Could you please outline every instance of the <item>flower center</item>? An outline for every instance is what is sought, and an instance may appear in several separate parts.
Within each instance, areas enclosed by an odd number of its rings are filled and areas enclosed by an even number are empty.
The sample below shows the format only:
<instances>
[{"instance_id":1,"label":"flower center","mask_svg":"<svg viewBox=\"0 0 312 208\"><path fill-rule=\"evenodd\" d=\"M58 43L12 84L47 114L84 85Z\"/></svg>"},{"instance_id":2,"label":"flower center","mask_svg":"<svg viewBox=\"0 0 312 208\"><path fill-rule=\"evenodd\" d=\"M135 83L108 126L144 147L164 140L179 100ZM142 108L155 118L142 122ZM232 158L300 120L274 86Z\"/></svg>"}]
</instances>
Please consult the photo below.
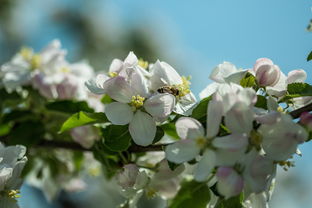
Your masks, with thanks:
<instances>
[{"instance_id":1,"label":"flower center","mask_svg":"<svg viewBox=\"0 0 312 208\"><path fill-rule=\"evenodd\" d=\"M207 143L207 139L203 137L200 137L196 139L196 145L200 148L204 148L205 147Z\"/></svg>"},{"instance_id":2,"label":"flower center","mask_svg":"<svg viewBox=\"0 0 312 208\"><path fill-rule=\"evenodd\" d=\"M20 55L29 63L32 70L37 69L38 69L41 64L41 56L38 54L33 53L33 51L29 48L22 48L20 52Z\"/></svg>"},{"instance_id":3,"label":"flower center","mask_svg":"<svg viewBox=\"0 0 312 208\"><path fill-rule=\"evenodd\" d=\"M139 107L143 106L145 98L140 96L141 95L135 95L137 96L132 96L131 102L130 104L136 108L141 108Z\"/></svg>"},{"instance_id":4,"label":"flower center","mask_svg":"<svg viewBox=\"0 0 312 208\"><path fill-rule=\"evenodd\" d=\"M70 71L71 70L67 67L61 67L60 71L64 73L69 73Z\"/></svg>"},{"instance_id":5,"label":"flower center","mask_svg":"<svg viewBox=\"0 0 312 208\"><path fill-rule=\"evenodd\" d=\"M117 72L108 72L108 76L112 78L117 76L118 75Z\"/></svg>"},{"instance_id":6,"label":"flower center","mask_svg":"<svg viewBox=\"0 0 312 208\"><path fill-rule=\"evenodd\" d=\"M138 65L145 69L147 69L149 65L150 64L146 61L144 61L141 57L138 62Z\"/></svg>"},{"instance_id":7,"label":"flower center","mask_svg":"<svg viewBox=\"0 0 312 208\"><path fill-rule=\"evenodd\" d=\"M191 84L189 80L190 80L190 77L186 77L182 76L181 79L182 77L182 84L174 85L174 86L179 92L178 97L182 97L190 93L190 84Z\"/></svg>"},{"instance_id":8,"label":"flower center","mask_svg":"<svg viewBox=\"0 0 312 208\"><path fill-rule=\"evenodd\" d=\"M13 198L19 198L20 197L19 193L20 195L20 191L18 190L11 190L6 192L8 197Z\"/></svg>"},{"instance_id":9,"label":"flower center","mask_svg":"<svg viewBox=\"0 0 312 208\"><path fill-rule=\"evenodd\" d=\"M251 144L256 145L254 146L259 147L261 145L262 141L262 135L256 131L254 130L252 130L250 134L250 140Z\"/></svg>"}]
</instances>

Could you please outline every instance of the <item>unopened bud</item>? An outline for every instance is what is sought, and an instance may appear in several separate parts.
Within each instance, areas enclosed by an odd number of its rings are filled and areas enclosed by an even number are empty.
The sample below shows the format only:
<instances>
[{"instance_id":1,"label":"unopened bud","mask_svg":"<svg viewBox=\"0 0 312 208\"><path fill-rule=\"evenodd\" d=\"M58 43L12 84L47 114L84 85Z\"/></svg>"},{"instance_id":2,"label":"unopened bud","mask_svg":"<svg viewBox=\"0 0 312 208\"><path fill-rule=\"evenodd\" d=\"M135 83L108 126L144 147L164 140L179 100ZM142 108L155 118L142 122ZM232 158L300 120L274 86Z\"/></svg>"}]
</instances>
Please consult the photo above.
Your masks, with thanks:
<instances>
[{"instance_id":1,"label":"unopened bud","mask_svg":"<svg viewBox=\"0 0 312 208\"><path fill-rule=\"evenodd\" d=\"M300 116L300 123L308 127L310 131L311 129L312 131L312 114L308 112L303 112Z\"/></svg>"},{"instance_id":2,"label":"unopened bud","mask_svg":"<svg viewBox=\"0 0 312 208\"><path fill-rule=\"evenodd\" d=\"M279 67L276 65L269 65L265 64L267 65L262 65L258 68L254 70L256 70L256 77L257 81L260 86L272 86L276 85L280 78L280 74L281 74Z\"/></svg>"}]
</instances>

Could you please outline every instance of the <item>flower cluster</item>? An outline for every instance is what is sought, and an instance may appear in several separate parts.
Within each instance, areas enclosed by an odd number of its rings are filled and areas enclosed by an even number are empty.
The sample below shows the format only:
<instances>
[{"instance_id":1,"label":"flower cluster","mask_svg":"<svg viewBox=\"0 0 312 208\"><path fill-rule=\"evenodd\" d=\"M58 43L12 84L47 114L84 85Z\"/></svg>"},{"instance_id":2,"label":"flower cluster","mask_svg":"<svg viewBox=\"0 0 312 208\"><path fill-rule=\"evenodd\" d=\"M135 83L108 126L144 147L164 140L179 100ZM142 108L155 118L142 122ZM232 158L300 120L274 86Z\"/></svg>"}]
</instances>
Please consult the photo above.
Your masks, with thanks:
<instances>
[{"instance_id":1,"label":"flower cluster","mask_svg":"<svg viewBox=\"0 0 312 208\"><path fill-rule=\"evenodd\" d=\"M108 75L102 74L98 75L95 80L89 80L86 84L90 91L96 94L106 94L115 101L105 106L105 113L111 123L117 125L125 125L129 124L129 131L134 142L139 145L144 146L152 144L156 134L156 128L157 124L166 121L173 112L184 115L189 115L196 102L194 95L190 92L190 83L188 79L179 75L174 68L165 62L157 61L153 64L147 65L146 62L139 61L133 52L130 52L124 61L115 58L110 66Z\"/></svg>"},{"instance_id":2,"label":"flower cluster","mask_svg":"<svg viewBox=\"0 0 312 208\"><path fill-rule=\"evenodd\" d=\"M0 203L1 207L13 207L17 206L15 199L19 197L19 189L22 183L21 173L27 161L26 155L24 156L26 152L26 148L20 145L14 146L10 146L6 147L0 143Z\"/></svg>"},{"instance_id":3,"label":"flower cluster","mask_svg":"<svg viewBox=\"0 0 312 208\"><path fill-rule=\"evenodd\" d=\"M151 64L139 58L131 51L124 60L114 59L111 64L107 73L99 73L96 77L92 68L86 62L70 63L65 59L65 52L58 41L54 41L39 53L24 47L12 60L1 67L0 74L0 90L6 90L7 95L17 93L27 97L31 90L38 92L45 99L45 103L38 108L34 108L36 100L26 99L17 105L6 106L4 101L0 103L0 109L4 116L0 120L0 124L8 129L0 137L4 141L21 143L30 146L33 163L31 171L26 175L29 183L42 189L46 186L45 194L48 199L53 199L62 188L69 190L80 190L86 186L78 177L81 171L91 169L96 164L96 171L90 171L99 173L97 160L105 167L103 171L108 178L115 177L126 200L123 207L136 207L136 203L144 197L151 198L157 196L169 201L169 207L178 207L182 204L198 203L203 207L221 207L226 202L236 200L244 207L266 207L272 193L278 165L285 170L294 166L292 159L296 154L301 155L298 145L311 140L312 122L311 106L312 100L312 86L304 82L307 77L306 71L299 69L291 71L286 76L272 60L265 58L258 59L251 69L240 69L228 62L224 62L213 69L210 77L213 81L198 96L202 99L198 103L190 89L190 78L182 76L169 64L159 60ZM21 181L19 175L26 161L24 148L20 146L6 148L0 144L0 170L2 179L0 185L0 194L11 198L16 196ZM40 125L39 131L35 131L34 140L24 141L14 131L26 130L33 125ZM33 150L40 147L54 147L76 150L72 152L59 149L50 152ZM91 151L95 158L87 154L80 154L76 151ZM70 139L80 144L71 144Z\"/></svg>"}]
</instances>

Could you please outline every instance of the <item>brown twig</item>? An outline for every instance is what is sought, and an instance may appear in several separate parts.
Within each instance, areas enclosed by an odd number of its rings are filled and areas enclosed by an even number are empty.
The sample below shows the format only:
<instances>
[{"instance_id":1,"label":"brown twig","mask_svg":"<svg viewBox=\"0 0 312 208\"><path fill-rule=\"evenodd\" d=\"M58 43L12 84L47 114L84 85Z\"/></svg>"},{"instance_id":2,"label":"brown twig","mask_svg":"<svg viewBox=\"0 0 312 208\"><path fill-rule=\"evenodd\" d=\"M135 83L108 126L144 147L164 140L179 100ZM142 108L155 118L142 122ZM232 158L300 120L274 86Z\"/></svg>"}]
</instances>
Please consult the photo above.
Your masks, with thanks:
<instances>
[{"instance_id":1,"label":"brown twig","mask_svg":"<svg viewBox=\"0 0 312 208\"><path fill-rule=\"evenodd\" d=\"M295 110L289 113L294 119L299 118L302 113L304 112L308 112L312 111L312 103L309 104L305 106Z\"/></svg>"}]
</instances>

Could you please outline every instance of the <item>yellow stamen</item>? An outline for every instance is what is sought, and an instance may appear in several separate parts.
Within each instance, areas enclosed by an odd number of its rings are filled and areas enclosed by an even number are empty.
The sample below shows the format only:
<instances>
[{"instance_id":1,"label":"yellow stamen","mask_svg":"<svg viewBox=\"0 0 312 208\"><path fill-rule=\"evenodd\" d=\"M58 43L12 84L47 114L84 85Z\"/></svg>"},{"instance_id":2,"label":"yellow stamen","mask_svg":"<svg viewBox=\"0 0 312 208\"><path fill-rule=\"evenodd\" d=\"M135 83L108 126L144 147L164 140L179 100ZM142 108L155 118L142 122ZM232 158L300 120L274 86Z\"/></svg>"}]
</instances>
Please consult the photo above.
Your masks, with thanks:
<instances>
[{"instance_id":1,"label":"yellow stamen","mask_svg":"<svg viewBox=\"0 0 312 208\"><path fill-rule=\"evenodd\" d=\"M141 57L138 62L138 65L145 69L147 69L149 65L150 64L146 61L144 61Z\"/></svg>"},{"instance_id":2,"label":"yellow stamen","mask_svg":"<svg viewBox=\"0 0 312 208\"><path fill-rule=\"evenodd\" d=\"M32 49L25 47L24 47L20 50L19 54L26 60L30 60L33 55L33 53Z\"/></svg>"},{"instance_id":3,"label":"yellow stamen","mask_svg":"<svg viewBox=\"0 0 312 208\"><path fill-rule=\"evenodd\" d=\"M89 176L90 175L94 177L99 176L101 171L100 172L100 168L99 167L96 167L88 169Z\"/></svg>"},{"instance_id":4,"label":"yellow stamen","mask_svg":"<svg viewBox=\"0 0 312 208\"><path fill-rule=\"evenodd\" d=\"M31 57L30 62L29 60L32 69L38 69L41 64L41 56L37 54L35 54Z\"/></svg>"},{"instance_id":5,"label":"yellow stamen","mask_svg":"<svg viewBox=\"0 0 312 208\"><path fill-rule=\"evenodd\" d=\"M156 190L155 190L151 188L150 188L146 191L146 195L148 198L152 198L155 197L157 193Z\"/></svg>"},{"instance_id":6,"label":"yellow stamen","mask_svg":"<svg viewBox=\"0 0 312 208\"><path fill-rule=\"evenodd\" d=\"M294 162L292 161L277 161L279 162L275 162L282 167L284 167L282 168L286 171L288 171L288 169L295 166Z\"/></svg>"},{"instance_id":7,"label":"yellow stamen","mask_svg":"<svg viewBox=\"0 0 312 208\"><path fill-rule=\"evenodd\" d=\"M250 140L251 144L258 146L260 146L262 142L262 135L256 131L254 130L252 130L250 134Z\"/></svg>"},{"instance_id":8,"label":"yellow stamen","mask_svg":"<svg viewBox=\"0 0 312 208\"><path fill-rule=\"evenodd\" d=\"M143 106L145 98L140 96L141 95L136 95L138 96L132 96L131 105L135 107L136 108L141 108L139 107Z\"/></svg>"},{"instance_id":9,"label":"yellow stamen","mask_svg":"<svg viewBox=\"0 0 312 208\"><path fill-rule=\"evenodd\" d=\"M59 70L64 73L69 73L70 71L71 70L67 67L63 67Z\"/></svg>"},{"instance_id":10,"label":"yellow stamen","mask_svg":"<svg viewBox=\"0 0 312 208\"><path fill-rule=\"evenodd\" d=\"M189 80L190 80L190 77L186 77L182 76L181 79L182 77L182 84L174 85L174 86L179 92L179 97L182 97L190 93L190 84L191 84Z\"/></svg>"},{"instance_id":11,"label":"yellow stamen","mask_svg":"<svg viewBox=\"0 0 312 208\"><path fill-rule=\"evenodd\" d=\"M118 74L115 72L108 72L108 76L114 78L112 77L116 77Z\"/></svg>"},{"instance_id":12,"label":"yellow stamen","mask_svg":"<svg viewBox=\"0 0 312 208\"><path fill-rule=\"evenodd\" d=\"M207 139L203 137L200 137L196 139L196 143L198 147L203 148L204 148L207 143Z\"/></svg>"},{"instance_id":13,"label":"yellow stamen","mask_svg":"<svg viewBox=\"0 0 312 208\"><path fill-rule=\"evenodd\" d=\"M280 105L277 109L277 111L283 113L284 111L282 107Z\"/></svg>"},{"instance_id":14,"label":"yellow stamen","mask_svg":"<svg viewBox=\"0 0 312 208\"><path fill-rule=\"evenodd\" d=\"M20 197L19 193L20 195L20 191L18 190L11 190L7 192L8 197L13 198L19 198Z\"/></svg>"}]
</instances>

